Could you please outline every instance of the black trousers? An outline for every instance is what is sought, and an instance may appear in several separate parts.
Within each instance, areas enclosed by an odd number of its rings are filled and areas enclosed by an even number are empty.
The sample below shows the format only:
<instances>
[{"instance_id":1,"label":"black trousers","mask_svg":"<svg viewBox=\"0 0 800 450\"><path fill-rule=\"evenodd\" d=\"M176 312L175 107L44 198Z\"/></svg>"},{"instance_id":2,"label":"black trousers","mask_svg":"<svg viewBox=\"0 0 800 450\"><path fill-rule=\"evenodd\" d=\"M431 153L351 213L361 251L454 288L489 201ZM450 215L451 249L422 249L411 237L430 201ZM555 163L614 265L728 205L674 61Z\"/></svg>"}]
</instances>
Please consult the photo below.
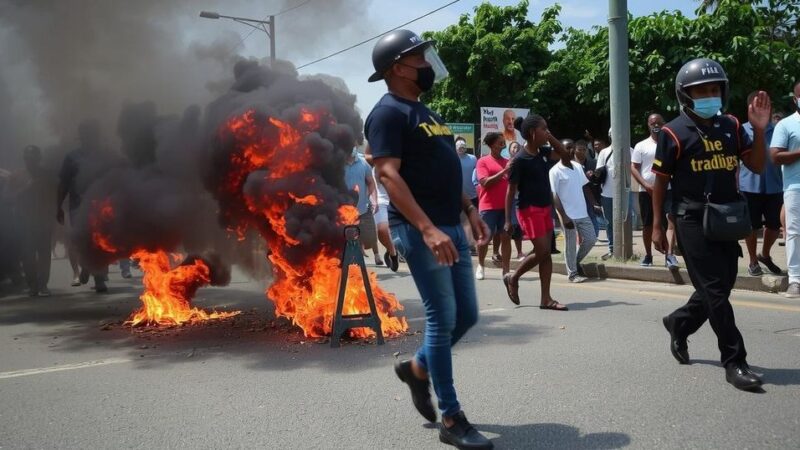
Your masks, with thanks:
<instances>
[{"instance_id":1,"label":"black trousers","mask_svg":"<svg viewBox=\"0 0 800 450\"><path fill-rule=\"evenodd\" d=\"M707 240L703 234L702 219L702 211L692 211L677 217L676 224L678 238L689 275L695 290L687 304L673 312L670 317L677 334L682 337L687 337L695 332L708 320L717 337L723 367L729 363L746 362L746 352L742 336L735 323L734 314L729 297L736 280L741 249L738 242L719 242Z\"/></svg>"},{"instance_id":2,"label":"black trousers","mask_svg":"<svg viewBox=\"0 0 800 450\"><path fill-rule=\"evenodd\" d=\"M36 291L47 288L50 276L51 262L51 251L52 227L45 225L38 225L36 226L29 226L23 231L22 262L27 284L30 289Z\"/></svg>"}]
</instances>

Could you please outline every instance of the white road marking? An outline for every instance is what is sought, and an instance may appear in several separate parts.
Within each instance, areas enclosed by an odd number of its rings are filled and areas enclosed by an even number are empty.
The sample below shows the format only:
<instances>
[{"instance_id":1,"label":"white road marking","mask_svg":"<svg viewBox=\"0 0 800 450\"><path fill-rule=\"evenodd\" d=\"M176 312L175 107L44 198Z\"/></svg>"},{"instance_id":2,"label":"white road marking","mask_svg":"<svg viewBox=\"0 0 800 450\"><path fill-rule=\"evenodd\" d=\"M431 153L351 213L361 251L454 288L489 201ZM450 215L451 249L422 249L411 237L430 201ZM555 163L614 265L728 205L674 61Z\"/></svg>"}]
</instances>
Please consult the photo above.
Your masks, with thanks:
<instances>
[{"instance_id":1,"label":"white road marking","mask_svg":"<svg viewBox=\"0 0 800 450\"><path fill-rule=\"evenodd\" d=\"M13 378L62 371L73 370L100 366L126 363L134 360L130 358L110 358L108 359L82 362L73 364L68 364L41 368L4 372L0 372L0 379Z\"/></svg>"}]
</instances>

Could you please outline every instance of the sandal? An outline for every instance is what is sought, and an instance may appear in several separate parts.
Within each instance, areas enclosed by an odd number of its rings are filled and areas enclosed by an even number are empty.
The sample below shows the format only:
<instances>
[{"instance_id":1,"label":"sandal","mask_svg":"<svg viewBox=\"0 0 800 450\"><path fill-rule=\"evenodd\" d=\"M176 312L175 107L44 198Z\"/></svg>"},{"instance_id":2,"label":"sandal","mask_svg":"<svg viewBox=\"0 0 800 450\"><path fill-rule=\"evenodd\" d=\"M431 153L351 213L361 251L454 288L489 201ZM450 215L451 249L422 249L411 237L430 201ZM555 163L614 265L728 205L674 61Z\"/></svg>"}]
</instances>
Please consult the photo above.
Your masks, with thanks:
<instances>
[{"instance_id":1,"label":"sandal","mask_svg":"<svg viewBox=\"0 0 800 450\"><path fill-rule=\"evenodd\" d=\"M554 300L551 300L548 304L544 305L540 305L540 309L547 310L563 311L567 311L569 310L567 306L560 303Z\"/></svg>"},{"instance_id":2,"label":"sandal","mask_svg":"<svg viewBox=\"0 0 800 450\"><path fill-rule=\"evenodd\" d=\"M518 294L518 284L512 283L512 276L510 273L503 276L503 282L507 290L507 293L509 297L510 301L516 305L520 305L520 300Z\"/></svg>"}]
</instances>

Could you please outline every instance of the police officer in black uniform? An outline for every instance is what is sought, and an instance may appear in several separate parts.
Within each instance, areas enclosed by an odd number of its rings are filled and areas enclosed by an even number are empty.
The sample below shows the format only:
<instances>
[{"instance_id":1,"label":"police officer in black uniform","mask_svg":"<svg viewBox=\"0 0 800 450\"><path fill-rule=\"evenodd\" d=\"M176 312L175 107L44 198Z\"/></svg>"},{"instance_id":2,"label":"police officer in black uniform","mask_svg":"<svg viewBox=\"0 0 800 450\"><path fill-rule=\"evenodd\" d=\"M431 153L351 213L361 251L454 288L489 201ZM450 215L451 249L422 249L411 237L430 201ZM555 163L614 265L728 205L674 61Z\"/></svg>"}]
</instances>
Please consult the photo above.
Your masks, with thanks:
<instances>
[{"instance_id":1,"label":"police officer in black uniform","mask_svg":"<svg viewBox=\"0 0 800 450\"><path fill-rule=\"evenodd\" d=\"M385 80L389 92L378 101L365 122L365 134L371 147L377 175L390 197L388 212L392 239L398 251L405 259L419 291L426 311L424 343L412 359L398 362L394 368L398 377L409 386L415 407L429 422L437 421L429 390L430 379L438 398L442 419L439 435L441 441L463 449L491 449L494 445L468 422L458 402L453 382L451 348L478 319L477 300L468 240L460 219L462 211L468 215L475 239L481 244L488 242L489 230L462 188L461 165L455 149L453 135L442 119L419 101L419 96L433 86L435 80L446 75L446 70L434 49L432 41L425 41L410 30L396 30L385 35L375 44L372 56L375 72L368 81Z\"/></svg>"},{"instance_id":2,"label":"police officer in black uniform","mask_svg":"<svg viewBox=\"0 0 800 450\"><path fill-rule=\"evenodd\" d=\"M685 305L662 320L670 336L670 350L680 364L690 364L686 338L697 331L707 319L716 334L727 381L737 388L745 390L759 389L763 380L748 367L743 339L736 325L729 297L737 276L737 259L742 255L739 242L710 240L704 235L703 220L705 202L728 203L739 199L736 171L740 159L752 172L761 173L765 160L764 131L770 118L770 100L766 93L760 92L749 106L748 117L754 128L754 137L750 139L735 116L720 114L729 92L727 75L721 65L710 59L701 58L690 61L681 68L676 78L676 94L681 107L681 114L661 129L653 169L657 174L653 195L654 218L653 244L662 254L666 249L666 242L662 228L663 206L667 186L671 181L673 193L673 212L676 216L678 239L695 291Z\"/></svg>"}]
</instances>

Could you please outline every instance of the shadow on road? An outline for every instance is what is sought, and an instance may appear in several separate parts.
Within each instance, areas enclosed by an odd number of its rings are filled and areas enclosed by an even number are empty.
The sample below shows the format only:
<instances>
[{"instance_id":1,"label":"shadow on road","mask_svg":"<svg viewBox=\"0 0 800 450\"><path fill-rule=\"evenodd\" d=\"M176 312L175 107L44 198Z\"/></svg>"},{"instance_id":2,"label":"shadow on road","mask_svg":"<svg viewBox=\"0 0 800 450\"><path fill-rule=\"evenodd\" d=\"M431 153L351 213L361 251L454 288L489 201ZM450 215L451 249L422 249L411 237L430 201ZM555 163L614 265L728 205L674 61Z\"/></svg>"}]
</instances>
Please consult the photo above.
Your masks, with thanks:
<instances>
[{"instance_id":1,"label":"shadow on road","mask_svg":"<svg viewBox=\"0 0 800 450\"><path fill-rule=\"evenodd\" d=\"M752 365L751 366L752 370L757 373L763 375L765 385L790 386L800 385L800 369L794 368L770 368ZM712 365L710 366L722 367L719 361L705 360L692 360L692 364Z\"/></svg>"},{"instance_id":2,"label":"shadow on road","mask_svg":"<svg viewBox=\"0 0 800 450\"><path fill-rule=\"evenodd\" d=\"M640 306L640 304L621 301L600 300L595 302L587 303L573 303L575 302L565 303L573 311L582 311L592 309L608 307L619 306Z\"/></svg>"},{"instance_id":3,"label":"shadow on road","mask_svg":"<svg viewBox=\"0 0 800 450\"><path fill-rule=\"evenodd\" d=\"M568 425L552 423L544 423L540 424L514 425L490 425L486 424L474 425L478 430L500 435L492 440L497 448L553 449L568 449L572 450L593 449L614 449L628 446L631 442L630 436L624 433L608 432L582 434L578 428Z\"/></svg>"}]
</instances>

